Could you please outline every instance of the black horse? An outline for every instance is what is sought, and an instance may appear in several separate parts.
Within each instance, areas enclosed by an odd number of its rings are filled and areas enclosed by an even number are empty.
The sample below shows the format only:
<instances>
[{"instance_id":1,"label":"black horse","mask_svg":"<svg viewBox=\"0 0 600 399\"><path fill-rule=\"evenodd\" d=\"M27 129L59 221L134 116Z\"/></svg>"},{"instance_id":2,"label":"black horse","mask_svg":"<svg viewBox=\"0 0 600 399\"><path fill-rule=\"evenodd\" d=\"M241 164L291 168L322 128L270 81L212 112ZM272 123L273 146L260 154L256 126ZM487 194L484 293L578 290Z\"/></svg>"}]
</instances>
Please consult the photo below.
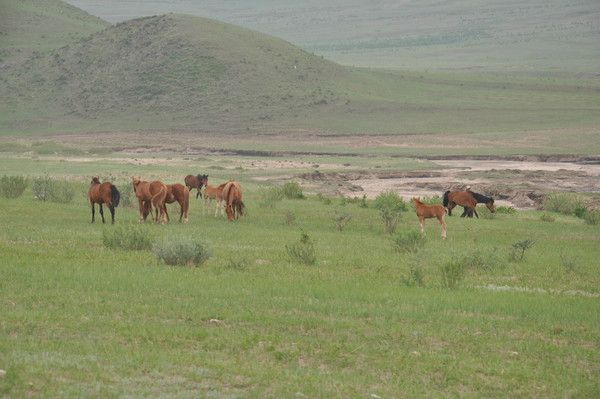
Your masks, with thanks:
<instances>
[{"instance_id":1,"label":"black horse","mask_svg":"<svg viewBox=\"0 0 600 399\"><path fill-rule=\"evenodd\" d=\"M488 197L479 193L469 191L477 202L477 203L481 203L486 204L487 208L493 213L494 213L496 209L494 204L494 200L492 197ZM463 213L461 217L467 216L473 218L473 212L478 219L479 217L475 207L471 210L465 207Z\"/></svg>"}]
</instances>

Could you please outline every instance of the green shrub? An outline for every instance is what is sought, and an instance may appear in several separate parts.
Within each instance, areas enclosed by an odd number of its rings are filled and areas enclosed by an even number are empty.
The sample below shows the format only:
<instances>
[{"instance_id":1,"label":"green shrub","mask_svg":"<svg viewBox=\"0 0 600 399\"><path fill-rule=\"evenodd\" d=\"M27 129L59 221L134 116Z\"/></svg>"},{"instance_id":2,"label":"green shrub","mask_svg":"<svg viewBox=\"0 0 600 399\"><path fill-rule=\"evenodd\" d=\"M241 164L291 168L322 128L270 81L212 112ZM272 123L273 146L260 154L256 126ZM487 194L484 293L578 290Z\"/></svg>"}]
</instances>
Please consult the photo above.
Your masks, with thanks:
<instances>
[{"instance_id":1,"label":"green shrub","mask_svg":"<svg viewBox=\"0 0 600 399\"><path fill-rule=\"evenodd\" d=\"M442 265L441 269L442 281L442 285L447 288L456 288L464 278L466 270L466 266L462 259L457 258L453 258Z\"/></svg>"},{"instance_id":2,"label":"green shrub","mask_svg":"<svg viewBox=\"0 0 600 399\"><path fill-rule=\"evenodd\" d=\"M490 271L498 268L504 265L499 254L498 248L493 248L492 250L478 249L471 252L462 257L462 261L465 267L470 269Z\"/></svg>"},{"instance_id":3,"label":"green shrub","mask_svg":"<svg viewBox=\"0 0 600 399\"><path fill-rule=\"evenodd\" d=\"M511 248L511 252L509 254L509 259L512 261L522 261L524 258L525 252L532 247L535 243L535 241L530 239L525 239L527 240L518 241L512 244Z\"/></svg>"},{"instance_id":4,"label":"green shrub","mask_svg":"<svg viewBox=\"0 0 600 399\"><path fill-rule=\"evenodd\" d=\"M400 253L412 253L416 252L421 248L422 248L425 242L425 237L419 232L415 230L409 230L411 231L402 232L396 235L392 240L393 244L394 250Z\"/></svg>"},{"instance_id":5,"label":"green shrub","mask_svg":"<svg viewBox=\"0 0 600 399\"><path fill-rule=\"evenodd\" d=\"M443 203L442 198L438 195L433 195L435 196L427 197L428 196L422 197L420 198L421 202L431 205L436 204L441 204Z\"/></svg>"},{"instance_id":6,"label":"green shrub","mask_svg":"<svg viewBox=\"0 0 600 399\"><path fill-rule=\"evenodd\" d=\"M514 207L510 206L500 206L496 207L496 213L501 214L510 214L512 215L517 213L517 211Z\"/></svg>"},{"instance_id":7,"label":"green shrub","mask_svg":"<svg viewBox=\"0 0 600 399\"><path fill-rule=\"evenodd\" d=\"M286 250L288 255L292 261L296 261L307 265L311 265L315 264L316 260L316 254L315 250L314 245L308 234L301 232L301 237L299 241L295 243L286 246Z\"/></svg>"},{"instance_id":8,"label":"green shrub","mask_svg":"<svg viewBox=\"0 0 600 399\"><path fill-rule=\"evenodd\" d=\"M409 271L407 276L402 279L403 283L408 286L424 286L424 275L423 271L422 266L418 261L412 260L414 261L409 262Z\"/></svg>"},{"instance_id":9,"label":"green shrub","mask_svg":"<svg viewBox=\"0 0 600 399\"><path fill-rule=\"evenodd\" d=\"M584 214L584 219L586 223L592 225L596 225L600 224L600 210L589 210Z\"/></svg>"},{"instance_id":10,"label":"green shrub","mask_svg":"<svg viewBox=\"0 0 600 399\"><path fill-rule=\"evenodd\" d=\"M287 182L283 185L282 190L283 194L285 198L290 199L304 199L305 197L303 193L302 188L299 183L295 182Z\"/></svg>"},{"instance_id":11,"label":"green shrub","mask_svg":"<svg viewBox=\"0 0 600 399\"><path fill-rule=\"evenodd\" d=\"M393 211L407 211L408 207L407 203L396 193L392 191L387 191L379 194L375 199L373 203L375 208L381 210L387 208Z\"/></svg>"},{"instance_id":12,"label":"green shrub","mask_svg":"<svg viewBox=\"0 0 600 399\"><path fill-rule=\"evenodd\" d=\"M359 206L362 208L368 208L368 205L367 198L366 194L364 194L361 199L359 203Z\"/></svg>"},{"instance_id":13,"label":"green shrub","mask_svg":"<svg viewBox=\"0 0 600 399\"><path fill-rule=\"evenodd\" d=\"M401 218L401 211L397 209L393 209L386 206L380 209L380 216L382 221L384 225L384 229L385 233L390 234L394 234L396 230L398 224Z\"/></svg>"},{"instance_id":14,"label":"green shrub","mask_svg":"<svg viewBox=\"0 0 600 399\"><path fill-rule=\"evenodd\" d=\"M340 213L336 212L334 219L335 224L338 231L342 231L352 218L352 215L348 213Z\"/></svg>"},{"instance_id":15,"label":"green shrub","mask_svg":"<svg viewBox=\"0 0 600 399\"><path fill-rule=\"evenodd\" d=\"M294 225L296 220L296 216L294 212L288 210L288 211L285 212L285 224L289 226L290 226Z\"/></svg>"},{"instance_id":16,"label":"green shrub","mask_svg":"<svg viewBox=\"0 0 600 399\"><path fill-rule=\"evenodd\" d=\"M126 182L117 186L120 192L120 206L125 207L134 207L138 205L138 202L134 192L132 184L130 182ZM86 194L87 196L87 191Z\"/></svg>"},{"instance_id":17,"label":"green shrub","mask_svg":"<svg viewBox=\"0 0 600 399\"><path fill-rule=\"evenodd\" d=\"M578 195L571 193L554 193L556 194L551 194L546 197L543 203L543 208L544 210L556 212L568 215L574 215L575 211L585 207L585 205L582 197Z\"/></svg>"},{"instance_id":18,"label":"green shrub","mask_svg":"<svg viewBox=\"0 0 600 399\"><path fill-rule=\"evenodd\" d=\"M259 207L264 208L274 208L276 203L283 200L284 196L283 191L281 187L262 187L259 191Z\"/></svg>"},{"instance_id":19,"label":"green shrub","mask_svg":"<svg viewBox=\"0 0 600 399\"><path fill-rule=\"evenodd\" d=\"M560 261L562 266L568 274L569 273L575 273L578 266L578 262L577 259L571 256L561 253L560 256Z\"/></svg>"},{"instance_id":20,"label":"green shrub","mask_svg":"<svg viewBox=\"0 0 600 399\"><path fill-rule=\"evenodd\" d=\"M577 205L574 210L573 213L576 217L581 218L585 218L586 215L588 211L586 207L582 205Z\"/></svg>"},{"instance_id":21,"label":"green shrub","mask_svg":"<svg viewBox=\"0 0 600 399\"><path fill-rule=\"evenodd\" d=\"M540 220L546 222L554 222L555 220L555 218L549 214L547 213L542 213L541 217L540 215Z\"/></svg>"},{"instance_id":22,"label":"green shrub","mask_svg":"<svg viewBox=\"0 0 600 399\"><path fill-rule=\"evenodd\" d=\"M164 263L168 265L200 265L212 256L212 254L206 243L194 240L193 238L185 236L167 236L153 244L152 249L157 258Z\"/></svg>"},{"instance_id":23,"label":"green shrub","mask_svg":"<svg viewBox=\"0 0 600 399\"><path fill-rule=\"evenodd\" d=\"M75 191L72 186L68 181L51 179L50 177L46 176L42 177L37 177L33 179L32 186L32 190L36 199L43 201L49 201L61 203L71 203L75 196Z\"/></svg>"},{"instance_id":24,"label":"green shrub","mask_svg":"<svg viewBox=\"0 0 600 399\"><path fill-rule=\"evenodd\" d=\"M7 198L16 198L20 197L28 186L28 181L25 177L21 176L2 176L0 179L0 196Z\"/></svg>"},{"instance_id":25,"label":"green shrub","mask_svg":"<svg viewBox=\"0 0 600 399\"><path fill-rule=\"evenodd\" d=\"M135 250L148 250L152 248L152 241L148 229L137 225L130 225L126 226L119 226L115 228L108 228L103 231L103 243L105 247L112 249Z\"/></svg>"}]
</instances>

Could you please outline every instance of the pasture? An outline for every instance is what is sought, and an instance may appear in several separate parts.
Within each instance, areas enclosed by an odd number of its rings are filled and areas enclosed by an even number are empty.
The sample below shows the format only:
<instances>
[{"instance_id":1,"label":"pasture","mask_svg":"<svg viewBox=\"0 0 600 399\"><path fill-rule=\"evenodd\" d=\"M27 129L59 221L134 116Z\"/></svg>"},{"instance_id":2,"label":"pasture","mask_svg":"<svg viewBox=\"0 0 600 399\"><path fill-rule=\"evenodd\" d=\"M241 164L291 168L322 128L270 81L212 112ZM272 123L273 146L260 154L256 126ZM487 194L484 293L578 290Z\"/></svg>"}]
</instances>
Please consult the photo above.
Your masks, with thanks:
<instances>
[{"instance_id":1,"label":"pasture","mask_svg":"<svg viewBox=\"0 0 600 399\"><path fill-rule=\"evenodd\" d=\"M439 225L433 219L425 224L426 238L409 251L395 251L394 239L419 231L419 223L412 207L403 212L395 235L385 234L379 211L369 199L364 207L360 201L307 194L306 199L264 201L270 183L258 180L265 171L253 172L235 167L240 158L143 164L148 158L138 157L138 165L95 159L75 165L66 158L27 159L19 155L1 159L7 173L34 176L45 173L69 180L77 195L67 204L35 200L29 187L20 199L3 199L0 208L0 304L0 367L7 373L0 381L0 394L9 397L42 396L313 397L488 396L597 397L600 393L600 308L598 268L600 229L577 218L551 213L552 221L543 220L539 211L489 214L479 207L480 220L446 216L448 238L442 242ZM116 225L90 224L90 210L85 197L91 175L103 170L102 181L111 177L123 195L130 175L181 183L186 173L209 173L212 185L233 177L243 184L247 215L234 222L204 214L203 204L191 195L190 222L140 226L153 241L168 236L183 236L206 241L213 255L199 267L161 265L150 250L132 251L105 248L102 234L118 227L138 226L138 211L121 203L116 212ZM289 257L286 247L298 242L303 231L314 244L316 262L310 266ZM536 241L521 260L509 260L512 245L527 238ZM336 226L336 215L351 215L342 230ZM407 168L415 164L396 159ZM169 205L172 216L179 209Z\"/></svg>"}]
</instances>

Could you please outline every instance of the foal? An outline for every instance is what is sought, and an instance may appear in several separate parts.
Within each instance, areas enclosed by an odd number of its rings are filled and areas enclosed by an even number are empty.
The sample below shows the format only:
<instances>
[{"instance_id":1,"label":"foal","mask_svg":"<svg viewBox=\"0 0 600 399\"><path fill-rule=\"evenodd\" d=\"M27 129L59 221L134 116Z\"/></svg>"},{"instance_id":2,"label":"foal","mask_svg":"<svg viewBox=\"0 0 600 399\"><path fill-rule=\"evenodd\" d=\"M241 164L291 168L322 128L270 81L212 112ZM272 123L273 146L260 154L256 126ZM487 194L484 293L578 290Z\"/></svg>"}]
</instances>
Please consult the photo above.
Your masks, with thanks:
<instances>
[{"instance_id":1,"label":"foal","mask_svg":"<svg viewBox=\"0 0 600 399\"><path fill-rule=\"evenodd\" d=\"M438 204L434 205L428 205L423 203L416 197L411 198L415 206L416 213L419 219L421 231L424 235L424 220L428 218L437 218L442 228L442 239L446 239L446 224L444 220L447 209L443 206Z\"/></svg>"}]
</instances>

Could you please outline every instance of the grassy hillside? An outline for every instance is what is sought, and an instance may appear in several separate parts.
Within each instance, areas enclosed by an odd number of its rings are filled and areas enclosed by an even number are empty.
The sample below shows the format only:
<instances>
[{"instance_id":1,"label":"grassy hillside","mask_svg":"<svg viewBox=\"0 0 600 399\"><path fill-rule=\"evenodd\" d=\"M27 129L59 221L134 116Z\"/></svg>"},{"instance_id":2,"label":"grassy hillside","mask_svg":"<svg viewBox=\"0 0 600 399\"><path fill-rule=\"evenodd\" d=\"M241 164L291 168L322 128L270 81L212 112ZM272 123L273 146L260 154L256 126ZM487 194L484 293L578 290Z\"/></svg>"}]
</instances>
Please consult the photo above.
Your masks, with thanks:
<instances>
[{"instance_id":1,"label":"grassy hillside","mask_svg":"<svg viewBox=\"0 0 600 399\"><path fill-rule=\"evenodd\" d=\"M595 0L532 0L525 2L514 0L495 2L483 0L440 1L434 0L385 0L374 2L351 0L316 1L264 0L249 2L242 0L221 1L215 0L188 1L184 0L158 1L110 0L68 0L73 4L110 21L114 22L141 16L173 11L215 18L277 36L343 64L382 67L461 69L505 71L587 72L596 73L600 60L600 4Z\"/></svg>"},{"instance_id":2,"label":"grassy hillside","mask_svg":"<svg viewBox=\"0 0 600 399\"><path fill-rule=\"evenodd\" d=\"M13 63L26 58L35 53L45 53L51 50L56 49L105 28L109 23L91 15L80 9L58 0L37 1L33 0L0 0L0 65L7 63Z\"/></svg>"}]
</instances>

